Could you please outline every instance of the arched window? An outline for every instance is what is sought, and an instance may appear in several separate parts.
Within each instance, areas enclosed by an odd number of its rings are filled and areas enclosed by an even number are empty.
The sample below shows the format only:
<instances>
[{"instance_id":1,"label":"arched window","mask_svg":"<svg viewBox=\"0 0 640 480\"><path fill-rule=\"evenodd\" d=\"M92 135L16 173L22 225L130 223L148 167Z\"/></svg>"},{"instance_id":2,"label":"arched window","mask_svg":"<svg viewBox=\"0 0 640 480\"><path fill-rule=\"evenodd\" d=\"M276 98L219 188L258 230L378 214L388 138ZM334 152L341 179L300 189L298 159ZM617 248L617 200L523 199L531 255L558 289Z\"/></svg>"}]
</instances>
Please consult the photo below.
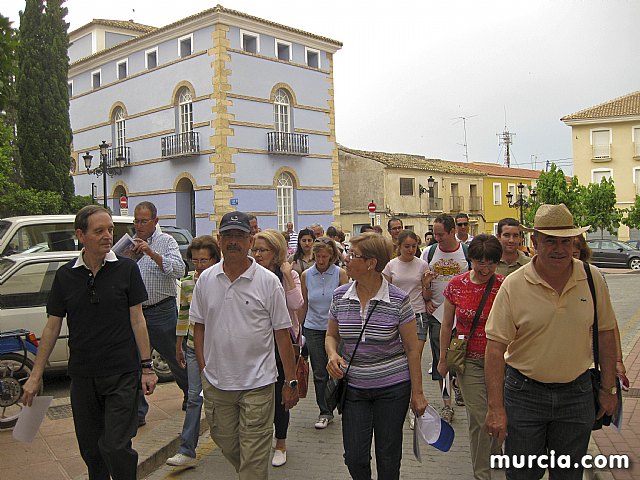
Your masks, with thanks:
<instances>
[{"instance_id":1,"label":"arched window","mask_svg":"<svg viewBox=\"0 0 640 480\"><path fill-rule=\"evenodd\" d=\"M275 129L277 132L290 133L291 129L290 100L289 96L284 89L277 89L274 102L274 119Z\"/></svg>"},{"instance_id":2,"label":"arched window","mask_svg":"<svg viewBox=\"0 0 640 480\"><path fill-rule=\"evenodd\" d=\"M283 171L278 177L276 193L277 206L278 228L281 232L285 230L288 222L293 222L294 203L293 196L294 185L293 180L290 174Z\"/></svg>"},{"instance_id":3,"label":"arched window","mask_svg":"<svg viewBox=\"0 0 640 480\"><path fill-rule=\"evenodd\" d=\"M193 129L193 112L192 97L191 93L186 87L180 90L178 98L179 116L179 133L181 134L191 132Z\"/></svg>"},{"instance_id":4,"label":"arched window","mask_svg":"<svg viewBox=\"0 0 640 480\"><path fill-rule=\"evenodd\" d=\"M126 146L126 132L125 115L124 111L121 107L117 107L114 112L114 119L115 131L114 146L119 149Z\"/></svg>"}]
</instances>

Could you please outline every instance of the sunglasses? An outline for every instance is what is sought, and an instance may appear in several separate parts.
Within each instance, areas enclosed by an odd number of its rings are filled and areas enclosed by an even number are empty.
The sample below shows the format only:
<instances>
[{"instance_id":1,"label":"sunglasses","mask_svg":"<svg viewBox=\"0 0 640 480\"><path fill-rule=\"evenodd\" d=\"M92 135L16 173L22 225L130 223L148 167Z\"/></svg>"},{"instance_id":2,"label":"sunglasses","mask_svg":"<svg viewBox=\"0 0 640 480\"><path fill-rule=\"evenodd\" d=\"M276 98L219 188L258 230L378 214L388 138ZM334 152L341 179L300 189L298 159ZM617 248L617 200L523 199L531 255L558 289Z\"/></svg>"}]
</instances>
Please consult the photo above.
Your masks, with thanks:
<instances>
[{"instance_id":1,"label":"sunglasses","mask_svg":"<svg viewBox=\"0 0 640 480\"><path fill-rule=\"evenodd\" d=\"M463 226L467 226L470 224L467 222L460 222L462 223L457 223L457 226L461 227Z\"/></svg>"},{"instance_id":2,"label":"sunglasses","mask_svg":"<svg viewBox=\"0 0 640 480\"><path fill-rule=\"evenodd\" d=\"M95 286L95 278L91 275L88 280L87 285L89 291L90 303L93 304L99 304L100 300L97 294Z\"/></svg>"}]
</instances>

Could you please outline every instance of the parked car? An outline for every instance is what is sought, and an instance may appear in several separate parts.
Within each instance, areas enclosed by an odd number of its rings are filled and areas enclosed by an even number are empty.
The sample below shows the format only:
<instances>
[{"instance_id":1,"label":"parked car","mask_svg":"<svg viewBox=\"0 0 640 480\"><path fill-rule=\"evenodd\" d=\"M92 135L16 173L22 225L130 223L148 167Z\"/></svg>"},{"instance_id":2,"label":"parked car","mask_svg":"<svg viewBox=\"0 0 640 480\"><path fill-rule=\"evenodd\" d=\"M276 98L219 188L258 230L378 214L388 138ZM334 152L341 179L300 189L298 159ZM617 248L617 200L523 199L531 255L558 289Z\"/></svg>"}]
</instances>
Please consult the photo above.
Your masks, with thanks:
<instances>
[{"instance_id":1,"label":"parked car","mask_svg":"<svg viewBox=\"0 0 640 480\"><path fill-rule=\"evenodd\" d=\"M11 330L21 328L32 331L40 338L47 320L46 305L57 269L79 255L77 251L49 252L25 253L0 257L0 331ZM69 358L67 321L64 321L57 341L50 356L46 370L66 370ZM153 364L160 381L168 381L173 378L166 362L154 350L152 354ZM79 285L78 290L85 289L85 285Z\"/></svg>"},{"instance_id":2,"label":"parked car","mask_svg":"<svg viewBox=\"0 0 640 480\"><path fill-rule=\"evenodd\" d=\"M624 242L613 240L608 240L603 239L599 240L588 240L587 243L592 250L592 263L597 266L608 267L617 267L630 268L636 270L640 270L640 250L634 248Z\"/></svg>"},{"instance_id":3,"label":"parked car","mask_svg":"<svg viewBox=\"0 0 640 480\"><path fill-rule=\"evenodd\" d=\"M169 226L161 225L160 227L163 233L166 233L170 235L177 241L181 255L185 263L185 269L186 267L185 276L189 271L193 271L195 268L194 266L187 257L187 249L193 239L193 237L189 230L173 226Z\"/></svg>"},{"instance_id":4,"label":"parked car","mask_svg":"<svg viewBox=\"0 0 640 480\"><path fill-rule=\"evenodd\" d=\"M640 250L640 240L629 240L625 242L633 248L637 250Z\"/></svg>"}]
</instances>

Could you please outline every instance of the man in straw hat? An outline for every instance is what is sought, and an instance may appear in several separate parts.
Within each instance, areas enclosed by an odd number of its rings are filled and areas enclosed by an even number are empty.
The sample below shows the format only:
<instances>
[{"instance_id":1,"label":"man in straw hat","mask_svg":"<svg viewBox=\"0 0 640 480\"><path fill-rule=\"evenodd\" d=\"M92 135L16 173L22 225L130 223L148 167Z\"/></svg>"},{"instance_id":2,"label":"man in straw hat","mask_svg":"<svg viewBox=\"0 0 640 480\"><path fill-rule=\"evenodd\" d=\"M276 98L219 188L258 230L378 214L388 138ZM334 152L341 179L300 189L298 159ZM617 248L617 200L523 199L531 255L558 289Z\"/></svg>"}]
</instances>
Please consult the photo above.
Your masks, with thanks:
<instances>
[{"instance_id":1,"label":"man in straw hat","mask_svg":"<svg viewBox=\"0 0 640 480\"><path fill-rule=\"evenodd\" d=\"M532 261L508 276L498 293L486 325L487 339L485 373L488 393L487 432L501 441L506 437L505 451L511 462L522 455L551 455L554 450L556 459L562 455L570 456L569 469L553 468L551 462L534 462L519 469L512 464L507 466L506 479L540 479L547 465L552 472L551 478L582 479L581 457L586 454L594 418L614 412L617 404L614 329L616 321L607 289L601 276L594 267L590 267L595 285L599 333L599 357L602 373L602 387L599 393L601 411L595 412L589 369L593 361L591 330L594 318L594 307L583 264L572 258L573 238L591 227L575 227L572 215L564 204L540 206L534 219L533 242L537 252Z\"/></svg>"}]
</instances>

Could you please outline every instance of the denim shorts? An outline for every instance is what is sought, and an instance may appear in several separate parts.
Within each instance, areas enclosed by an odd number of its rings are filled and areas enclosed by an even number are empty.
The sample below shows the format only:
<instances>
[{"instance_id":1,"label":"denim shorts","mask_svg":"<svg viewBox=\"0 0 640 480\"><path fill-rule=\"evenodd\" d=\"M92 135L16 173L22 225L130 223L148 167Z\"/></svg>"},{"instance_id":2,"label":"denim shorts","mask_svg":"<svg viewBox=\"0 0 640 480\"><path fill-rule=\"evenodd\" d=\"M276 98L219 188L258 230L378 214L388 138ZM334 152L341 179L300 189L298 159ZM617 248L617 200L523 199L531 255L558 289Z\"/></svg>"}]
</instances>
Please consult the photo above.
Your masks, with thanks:
<instances>
[{"instance_id":1,"label":"denim shorts","mask_svg":"<svg viewBox=\"0 0 640 480\"><path fill-rule=\"evenodd\" d=\"M426 342L427 338L428 326L428 319L426 313L416 313L416 317L417 335L419 340Z\"/></svg>"}]
</instances>

